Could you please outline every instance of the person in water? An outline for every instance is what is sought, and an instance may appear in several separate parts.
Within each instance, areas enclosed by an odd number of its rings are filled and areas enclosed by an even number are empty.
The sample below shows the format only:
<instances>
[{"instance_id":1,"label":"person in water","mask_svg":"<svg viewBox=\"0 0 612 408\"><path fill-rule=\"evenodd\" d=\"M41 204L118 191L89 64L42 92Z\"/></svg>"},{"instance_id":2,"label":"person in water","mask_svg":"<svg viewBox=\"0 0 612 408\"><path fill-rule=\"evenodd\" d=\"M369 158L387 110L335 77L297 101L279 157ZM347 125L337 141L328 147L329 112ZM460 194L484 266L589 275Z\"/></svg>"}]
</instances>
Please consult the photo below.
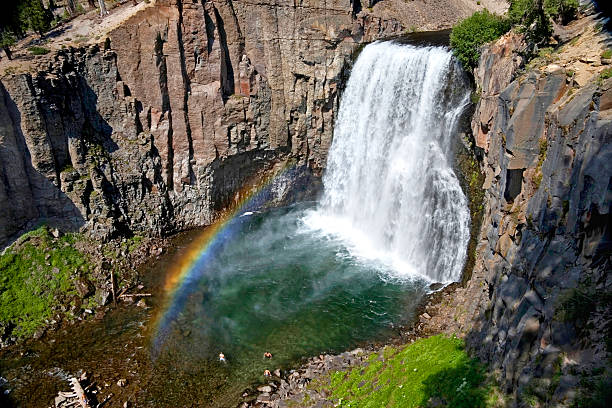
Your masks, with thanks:
<instances>
[{"instance_id":1,"label":"person in water","mask_svg":"<svg viewBox=\"0 0 612 408\"><path fill-rule=\"evenodd\" d=\"M226 359L223 353L220 353L219 356L219 361L224 362L226 362Z\"/></svg>"},{"instance_id":2,"label":"person in water","mask_svg":"<svg viewBox=\"0 0 612 408\"><path fill-rule=\"evenodd\" d=\"M269 377L271 377L271 372L267 369L265 370L264 371L264 376Z\"/></svg>"},{"instance_id":3,"label":"person in water","mask_svg":"<svg viewBox=\"0 0 612 408\"><path fill-rule=\"evenodd\" d=\"M272 354L269 352L265 352L264 354L264 358L268 358L268 359L272 358Z\"/></svg>"}]
</instances>

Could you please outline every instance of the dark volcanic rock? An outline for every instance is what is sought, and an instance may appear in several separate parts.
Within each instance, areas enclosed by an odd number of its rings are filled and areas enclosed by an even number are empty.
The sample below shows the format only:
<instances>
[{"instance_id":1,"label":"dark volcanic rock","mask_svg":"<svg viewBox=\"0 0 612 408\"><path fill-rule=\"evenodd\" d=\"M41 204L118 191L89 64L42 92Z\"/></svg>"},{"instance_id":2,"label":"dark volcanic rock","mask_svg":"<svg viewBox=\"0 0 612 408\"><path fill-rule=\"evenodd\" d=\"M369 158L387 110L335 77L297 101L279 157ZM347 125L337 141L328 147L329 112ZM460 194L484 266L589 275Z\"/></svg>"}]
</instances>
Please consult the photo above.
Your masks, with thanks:
<instances>
[{"instance_id":1,"label":"dark volcanic rock","mask_svg":"<svg viewBox=\"0 0 612 408\"><path fill-rule=\"evenodd\" d=\"M516 78L522 44L520 36L509 34L484 51L475 78L483 93L472 122L477 145L484 150L485 192L485 213L475 274L483 276L488 290L482 293L480 314L469 338L474 351L500 373L502 383L507 390L517 391L519 397L533 395L543 383L552 384L545 399L555 406L574 396L564 384L571 383L572 370L587 374L609 359L604 344L610 333L609 301L611 286L610 277L612 246L612 111L607 103L612 81L598 82L596 74L587 83L572 85L570 68L579 53L568 48L560 53L556 64L528 71ZM561 382L551 383L554 375L561 376ZM598 43L595 39L585 40L588 44Z\"/></svg>"}]
</instances>

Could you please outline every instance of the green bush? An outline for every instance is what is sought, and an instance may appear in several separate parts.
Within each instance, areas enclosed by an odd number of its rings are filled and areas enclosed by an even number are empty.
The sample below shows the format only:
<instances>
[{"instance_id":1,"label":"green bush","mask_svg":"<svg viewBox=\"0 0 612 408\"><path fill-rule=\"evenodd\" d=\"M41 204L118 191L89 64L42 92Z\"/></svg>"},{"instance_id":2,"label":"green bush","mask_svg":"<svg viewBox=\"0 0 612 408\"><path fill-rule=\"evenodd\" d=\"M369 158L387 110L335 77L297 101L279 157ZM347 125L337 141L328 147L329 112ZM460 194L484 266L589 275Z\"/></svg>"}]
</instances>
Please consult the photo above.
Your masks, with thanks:
<instances>
[{"instance_id":1,"label":"green bush","mask_svg":"<svg viewBox=\"0 0 612 408\"><path fill-rule=\"evenodd\" d=\"M609 59L612 58L612 51L611 49L607 49L601 54L601 58L605 59Z\"/></svg>"},{"instance_id":2,"label":"green bush","mask_svg":"<svg viewBox=\"0 0 612 408\"><path fill-rule=\"evenodd\" d=\"M597 295L594 290L581 284L578 288L569 289L562 293L559 299L559 304L557 309L556 316L562 321L574 323L578 329L584 328L592 313L595 310L597 303L595 299Z\"/></svg>"},{"instance_id":3,"label":"green bush","mask_svg":"<svg viewBox=\"0 0 612 408\"><path fill-rule=\"evenodd\" d=\"M456 56L462 64L466 70L471 70L477 65L480 55L480 49L484 44L492 41L500 37L510 29L510 25L509 21L499 16L493 14L486 10L474 13L472 16L465 19L453 27L450 37L450 44Z\"/></svg>"},{"instance_id":4,"label":"green bush","mask_svg":"<svg viewBox=\"0 0 612 408\"><path fill-rule=\"evenodd\" d=\"M49 49L42 47L37 46L33 46L29 48L28 47L29 52L33 54L34 55L42 55L46 54L50 52Z\"/></svg>"},{"instance_id":5,"label":"green bush","mask_svg":"<svg viewBox=\"0 0 612 408\"><path fill-rule=\"evenodd\" d=\"M1 30L0 33L0 48L5 48L15 44L16 41L14 33L9 30Z\"/></svg>"},{"instance_id":6,"label":"green bush","mask_svg":"<svg viewBox=\"0 0 612 408\"><path fill-rule=\"evenodd\" d=\"M602 81L608 79L612 77L612 68L608 68L604 70L600 73L600 75L599 80Z\"/></svg>"},{"instance_id":7,"label":"green bush","mask_svg":"<svg viewBox=\"0 0 612 408\"><path fill-rule=\"evenodd\" d=\"M544 0L544 6L545 10L548 15L555 20L561 23L565 23L572 20L576 15L579 8L579 4L578 0Z\"/></svg>"}]
</instances>

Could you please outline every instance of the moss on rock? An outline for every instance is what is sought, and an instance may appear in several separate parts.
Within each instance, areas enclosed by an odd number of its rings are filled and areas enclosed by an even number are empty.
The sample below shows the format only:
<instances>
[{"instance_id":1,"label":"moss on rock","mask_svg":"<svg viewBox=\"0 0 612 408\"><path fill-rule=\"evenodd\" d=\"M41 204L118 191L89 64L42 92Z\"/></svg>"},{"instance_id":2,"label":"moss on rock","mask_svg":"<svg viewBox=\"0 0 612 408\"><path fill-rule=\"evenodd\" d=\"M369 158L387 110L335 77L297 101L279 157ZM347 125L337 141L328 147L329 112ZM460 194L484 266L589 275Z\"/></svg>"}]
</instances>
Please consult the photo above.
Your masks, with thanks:
<instances>
[{"instance_id":1,"label":"moss on rock","mask_svg":"<svg viewBox=\"0 0 612 408\"><path fill-rule=\"evenodd\" d=\"M76 295L74 280L80 272L88 269L89 263L88 257L74 247L79 234L67 234L59 238L54 238L49 232L47 228L43 226L22 236L18 242L4 251L0 258L0 325L9 330L14 337L28 337L47 324L54 314L54 309L58 308L67 298Z\"/></svg>"}]
</instances>

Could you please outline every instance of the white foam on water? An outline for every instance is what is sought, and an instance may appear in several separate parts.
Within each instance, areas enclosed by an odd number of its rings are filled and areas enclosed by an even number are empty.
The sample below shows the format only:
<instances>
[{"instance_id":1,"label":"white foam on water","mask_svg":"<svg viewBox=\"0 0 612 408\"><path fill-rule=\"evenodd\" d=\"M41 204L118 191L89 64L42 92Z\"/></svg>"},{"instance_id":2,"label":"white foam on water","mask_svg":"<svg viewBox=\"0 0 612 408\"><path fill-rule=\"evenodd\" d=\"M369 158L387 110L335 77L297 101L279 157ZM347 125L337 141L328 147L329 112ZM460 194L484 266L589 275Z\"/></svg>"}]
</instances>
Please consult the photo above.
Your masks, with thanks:
<instances>
[{"instance_id":1,"label":"white foam on water","mask_svg":"<svg viewBox=\"0 0 612 408\"><path fill-rule=\"evenodd\" d=\"M458 120L469 99L469 89L452 81L454 62L449 51L440 47L419 47L383 42L366 45L355 64L342 98L324 178L324 192L320 205L302 218L304 229L343 240L350 254L359 260L379 265L395 278L419 278L446 283L459 280L466 257L470 221L467 202L451 164L451 144Z\"/></svg>"}]
</instances>

